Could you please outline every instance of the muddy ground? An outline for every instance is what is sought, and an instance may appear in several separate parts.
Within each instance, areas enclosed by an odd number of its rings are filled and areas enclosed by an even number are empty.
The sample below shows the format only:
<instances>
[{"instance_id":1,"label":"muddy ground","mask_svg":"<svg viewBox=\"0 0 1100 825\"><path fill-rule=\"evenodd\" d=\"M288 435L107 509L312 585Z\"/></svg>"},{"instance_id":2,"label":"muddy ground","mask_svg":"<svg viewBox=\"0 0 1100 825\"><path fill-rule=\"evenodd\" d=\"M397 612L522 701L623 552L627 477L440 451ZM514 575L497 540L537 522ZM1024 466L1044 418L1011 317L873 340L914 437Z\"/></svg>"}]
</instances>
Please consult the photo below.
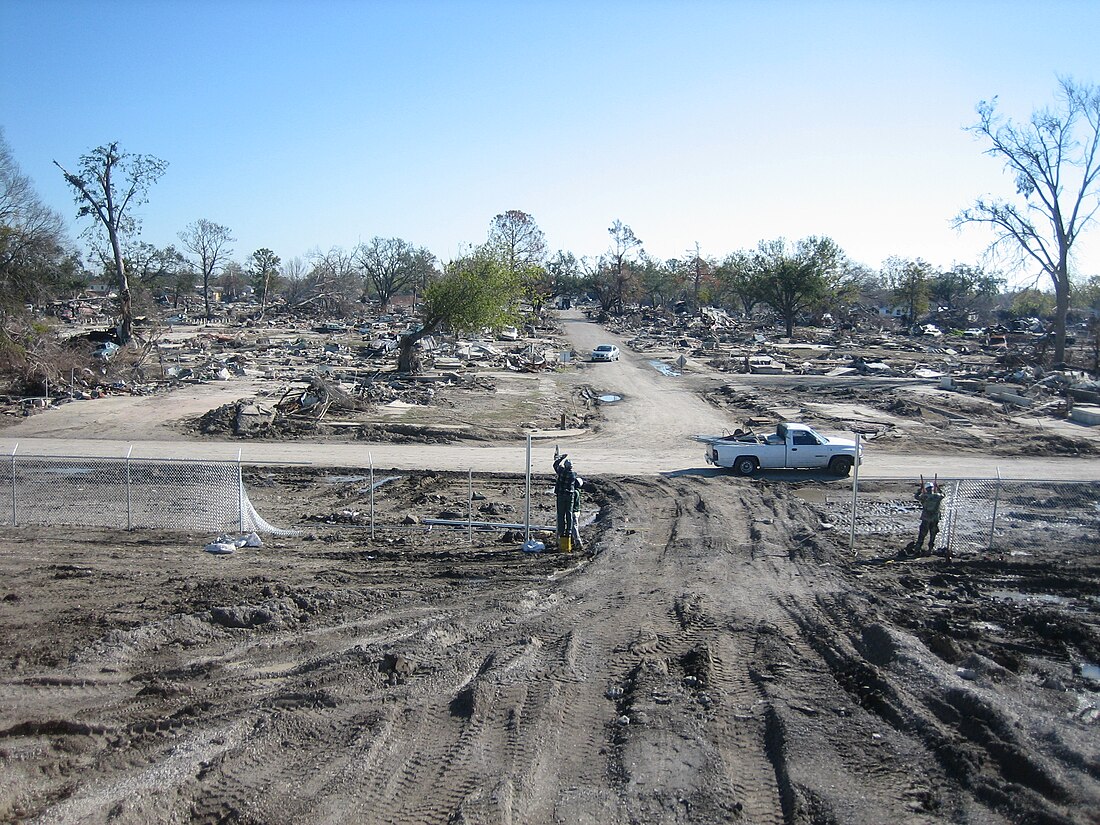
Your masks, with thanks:
<instances>
[{"instance_id":1,"label":"muddy ground","mask_svg":"<svg viewBox=\"0 0 1100 825\"><path fill-rule=\"evenodd\" d=\"M376 491L373 539L367 479L317 468L252 468L245 477L251 499L269 522L302 531L221 557L202 552L211 535L33 528L8 529L0 546L0 761L0 822L395 823L924 823L1100 823L1100 599L1096 533L1057 531L1032 555L982 554L897 560L898 539L866 535L853 558L819 485L696 475L588 478L584 554L523 554L520 532L430 527L425 518L466 519L471 502L466 474L397 472ZM522 479L474 476L474 519L523 522ZM534 484L532 522L553 522L549 478Z\"/></svg>"},{"instance_id":2,"label":"muddy ground","mask_svg":"<svg viewBox=\"0 0 1100 825\"><path fill-rule=\"evenodd\" d=\"M134 440L177 444L183 457L200 442L263 445L277 461L278 440L354 453L408 440L401 470L377 470L372 533L370 484L358 468L246 466L248 495L265 520L296 531L220 557L203 552L212 535L77 528L5 528L0 550L0 822L398 823L1003 823L1100 823L1100 642L1096 519L1051 521L1028 500L1003 552L897 559L915 527L910 485L885 480L866 484L875 532L861 532L853 555L844 522L845 481L736 478L704 469L692 434L729 430L747 417L801 418L833 432L859 430L867 440L870 463L913 463L915 451L947 456L934 469L963 474L985 454L1073 456L1074 477L1095 478L1097 433L1050 417L1031 419L987 400L901 379L718 375L690 357L682 374L670 369L675 353L627 353L625 339L568 315L563 328L579 353L607 339L624 346L624 361L529 373L481 369L454 382L430 381L432 402L330 412L322 425L244 439L229 434L236 399L272 404L286 393L287 375L182 383L169 395L110 396L10 419L2 434L10 451L42 439L99 439L117 456ZM568 427L541 445L537 473L548 470L549 443L573 452L586 479L584 553L523 554L521 530L431 526L428 519L523 522L523 480L500 472L499 448L561 421ZM532 524L553 524L550 478L541 474L533 487ZM471 478L409 466L495 469Z\"/></svg>"}]
</instances>

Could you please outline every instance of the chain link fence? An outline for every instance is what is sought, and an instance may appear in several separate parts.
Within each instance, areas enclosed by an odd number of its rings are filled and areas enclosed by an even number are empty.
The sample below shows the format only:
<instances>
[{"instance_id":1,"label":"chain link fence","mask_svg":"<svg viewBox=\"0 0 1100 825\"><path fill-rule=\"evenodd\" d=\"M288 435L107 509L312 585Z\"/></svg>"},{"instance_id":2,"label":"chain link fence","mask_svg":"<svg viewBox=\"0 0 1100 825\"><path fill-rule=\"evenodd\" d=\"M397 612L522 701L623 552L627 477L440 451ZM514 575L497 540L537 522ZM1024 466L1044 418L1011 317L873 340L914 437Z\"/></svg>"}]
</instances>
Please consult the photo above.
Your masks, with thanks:
<instances>
[{"instance_id":1,"label":"chain link fence","mask_svg":"<svg viewBox=\"0 0 1100 825\"><path fill-rule=\"evenodd\" d=\"M92 457L55 457L12 455L0 459L0 525L81 526L135 529L150 528L224 532L234 531L286 535L295 533L269 524L256 511L245 490L240 462ZM996 551L1038 552L1052 540L1073 542L1100 550L1100 482L961 478L938 480L944 495L937 549L958 553ZM914 497L919 482L860 478L854 491L826 491L824 501L827 517L837 527L850 532L855 550L871 542L900 550L916 537L921 507Z\"/></svg>"},{"instance_id":2,"label":"chain link fence","mask_svg":"<svg viewBox=\"0 0 1100 825\"><path fill-rule=\"evenodd\" d=\"M11 456L0 459L0 525L81 526L119 528L154 528L225 532L292 533L272 526L257 513L245 491L240 462L86 457Z\"/></svg>"},{"instance_id":3,"label":"chain link fence","mask_svg":"<svg viewBox=\"0 0 1100 825\"><path fill-rule=\"evenodd\" d=\"M985 552L1038 552L1052 541L1073 543L1100 551L1100 482L963 478L938 480L939 489L946 496L942 504L937 550L948 550L953 554ZM900 549L916 538L922 508L914 497L919 487L917 479L910 482L860 478L854 495L829 494L825 506L836 527L851 531L853 549L858 550L870 540Z\"/></svg>"}]
</instances>

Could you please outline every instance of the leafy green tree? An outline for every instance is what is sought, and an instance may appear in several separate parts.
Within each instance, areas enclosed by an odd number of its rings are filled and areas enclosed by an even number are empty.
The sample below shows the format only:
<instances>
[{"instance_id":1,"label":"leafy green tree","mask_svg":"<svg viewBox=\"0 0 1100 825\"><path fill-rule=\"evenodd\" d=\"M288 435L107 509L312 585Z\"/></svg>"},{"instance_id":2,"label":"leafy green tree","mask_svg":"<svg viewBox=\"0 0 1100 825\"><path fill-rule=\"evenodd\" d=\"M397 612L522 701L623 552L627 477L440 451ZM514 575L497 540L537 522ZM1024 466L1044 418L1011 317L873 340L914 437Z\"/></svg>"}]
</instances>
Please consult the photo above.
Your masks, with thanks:
<instances>
[{"instance_id":1,"label":"leafy green tree","mask_svg":"<svg viewBox=\"0 0 1100 825\"><path fill-rule=\"evenodd\" d=\"M884 263L882 270L883 279L890 291L892 300L898 306L905 307L907 323L912 324L928 311L930 284L937 274L932 265L920 259L908 260L892 257Z\"/></svg>"},{"instance_id":2,"label":"leafy green tree","mask_svg":"<svg viewBox=\"0 0 1100 825\"><path fill-rule=\"evenodd\" d=\"M788 338L792 336L795 322L799 314L822 305L831 297L835 297L842 285L842 280L847 262L843 253L834 241L826 237L808 237L792 246L782 239L760 243L753 260L758 280L761 300L780 314L784 321Z\"/></svg>"},{"instance_id":3,"label":"leafy green tree","mask_svg":"<svg viewBox=\"0 0 1100 825\"><path fill-rule=\"evenodd\" d=\"M547 270L551 281L552 295L572 294L584 289L584 274L582 264L573 253L560 249L547 263Z\"/></svg>"},{"instance_id":4,"label":"leafy green tree","mask_svg":"<svg viewBox=\"0 0 1100 825\"><path fill-rule=\"evenodd\" d=\"M1017 292L1012 298L1010 313L1018 318L1047 318L1056 312L1056 300L1052 293L1034 288L1025 288Z\"/></svg>"},{"instance_id":5,"label":"leafy green tree","mask_svg":"<svg viewBox=\"0 0 1100 825\"><path fill-rule=\"evenodd\" d=\"M510 210L494 217L490 224L486 248L497 256L504 268L520 281L524 294L537 314L553 294L553 280L546 266L547 247L544 233L531 215L520 210Z\"/></svg>"},{"instance_id":6,"label":"leafy green tree","mask_svg":"<svg viewBox=\"0 0 1100 825\"><path fill-rule=\"evenodd\" d=\"M414 346L424 338L446 328L459 332L507 324L515 319L515 304L523 291L518 277L503 266L493 250L482 248L468 256L449 263L441 276L430 283L424 293L420 311L420 323L418 327L403 334L399 340L399 372L419 372L421 365Z\"/></svg>"},{"instance_id":7,"label":"leafy green tree","mask_svg":"<svg viewBox=\"0 0 1100 825\"><path fill-rule=\"evenodd\" d=\"M949 270L937 272L929 279L928 290L930 296L937 306L946 307L955 310L967 311L991 302L1003 289L1005 282L1000 276L986 273L982 268L963 264L957 264Z\"/></svg>"},{"instance_id":8,"label":"leafy green tree","mask_svg":"<svg viewBox=\"0 0 1100 825\"><path fill-rule=\"evenodd\" d=\"M717 292L721 300L732 305L736 303L746 317L751 316L756 306L763 300L762 289L762 273L754 264L753 252L739 251L727 256L716 269Z\"/></svg>"},{"instance_id":9,"label":"leafy green tree","mask_svg":"<svg viewBox=\"0 0 1100 825\"><path fill-rule=\"evenodd\" d=\"M118 336L121 343L127 344L132 336L132 302L123 253L123 238L137 234L140 224L131 211L146 202L148 189L159 180L167 168L167 162L154 156L126 153L120 149L116 141L81 156L78 172L71 173L54 161L75 193L79 217L91 216L106 231L112 252L119 289L120 313Z\"/></svg>"},{"instance_id":10,"label":"leafy green tree","mask_svg":"<svg viewBox=\"0 0 1100 825\"><path fill-rule=\"evenodd\" d=\"M186 249L192 253L195 263L202 278L205 315L208 319L212 317L210 298L210 282L216 272L227 262L232 253L229 244L235 241L229 228L206 219L199 219L186 227L178 236Z\"/></svg>"},{"instance_id":11,"label":"leafy green tree","mask_svg":"<svg viewBox=\"0 0 1100 825\"><path fill-rule=\"evenodd\" d=\"M140 241L125 244L124 253L124 263L131 289L133 307L146 308L151 307L154 294L175 290L183 272L188 278L193 277L191 268L185 257L172 245L162 248ZM102 261L104 272L110 279L117 280L113 259L109 250L95 246L94 251Z\"/></svg>"},{"instance_id":12,"label":"leafy green tree","mask_svg":"<svg viewBox=\"0 0 1100 825\"><path fill-rule=\"evenodd\" d=\"M392 298L407 288L426 284L435 272L435 257L426 248L418 248L399 238L384 239L375 237L357 250L359 264L368 283L373 289L383 311L387 307Z\"/></svg>"},{"instance_id":13,"label":"leafy green tree","mask_svg":"<svg viewBox=\"0 0 1100 825\"><path fill-rule=\"evenodd\" d=\"M585 277L585 288L594 295L602 313L608 313L614 307L623 287L623 283L611 266L606 255L602 255L589 261Z\"/></svg>"},{"instance_id":14,"label":"leafy green tree","mask_svg":"<svg viewBox=\"0 0 1100 825\"><path fill-rule=\"evenodd\" d=\"M1036 110L1027 124L1017 124L998 115L996 98L978 103L979 121L969 130L989 144L986 153L1000 160L1015 182L1017 201L984 197L956 217L956 224L988 223L996 233L995 247L1006 246L1020 262L1035 262L1053 283L1055 302L1055 362L1064 361L1066 320L1071 288L1070 254L1079 234L1093 221L1100 203L1100 87L1078 84L1067 78L1059 79L1058 107Z\"/></svg>"},{"instance_id":15,"label":"leafy green tree","mask_svg":"<svg viewBox=\"0 0 1100 825\"><path fill-rule=\"evenodd\" d=\"M259 318L263 319L271 293L277 290L280 271L281 258L270 249L265 247L257 250L252 253L248 261L248 274L252 287L260 302Z\"/></svg>"}]
</instances>

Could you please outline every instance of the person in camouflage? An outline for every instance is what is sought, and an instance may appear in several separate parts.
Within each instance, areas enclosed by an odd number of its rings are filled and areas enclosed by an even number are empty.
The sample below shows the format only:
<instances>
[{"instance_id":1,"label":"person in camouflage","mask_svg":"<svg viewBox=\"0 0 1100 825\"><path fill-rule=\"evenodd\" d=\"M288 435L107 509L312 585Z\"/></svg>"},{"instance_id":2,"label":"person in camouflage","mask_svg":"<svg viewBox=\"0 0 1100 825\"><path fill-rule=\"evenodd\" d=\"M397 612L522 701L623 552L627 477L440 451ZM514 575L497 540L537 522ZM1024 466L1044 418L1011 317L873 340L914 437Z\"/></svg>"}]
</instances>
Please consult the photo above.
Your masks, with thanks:
<instances>
[{"instance_id":1,"label":"person in camouflage","mask_svg":"<svg viewBox=\"0 0 1100 825\"><path fill-rule=\"evenodd\" d=\"M920 555L926 535L928 537L928 554L934 553L935 544L938 533L943 501L945 497L933 482L926 482L917 492L914 497L921 504L921 517L917 540L913 549L914 555Z\"/></svg>"}]
</instances>

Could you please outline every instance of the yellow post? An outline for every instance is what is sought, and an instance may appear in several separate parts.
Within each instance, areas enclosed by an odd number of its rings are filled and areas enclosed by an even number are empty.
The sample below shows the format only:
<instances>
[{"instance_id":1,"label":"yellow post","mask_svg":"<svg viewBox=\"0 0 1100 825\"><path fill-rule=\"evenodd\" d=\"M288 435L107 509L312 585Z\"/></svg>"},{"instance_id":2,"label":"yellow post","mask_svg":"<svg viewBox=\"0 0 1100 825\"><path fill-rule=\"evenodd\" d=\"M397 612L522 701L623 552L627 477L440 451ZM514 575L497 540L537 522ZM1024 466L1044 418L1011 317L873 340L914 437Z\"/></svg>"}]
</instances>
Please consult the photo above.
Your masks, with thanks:
<instances>
[{"instance_id":1,"label":"yellow post","mask_svg":"<svg viewBox=\"0 0 1100 825\"><path fill-rule=\"evenodd\" d=\"M572 553L572 536L559 536L559 551L566 553Z\"/></svg>"}]
</instances>

